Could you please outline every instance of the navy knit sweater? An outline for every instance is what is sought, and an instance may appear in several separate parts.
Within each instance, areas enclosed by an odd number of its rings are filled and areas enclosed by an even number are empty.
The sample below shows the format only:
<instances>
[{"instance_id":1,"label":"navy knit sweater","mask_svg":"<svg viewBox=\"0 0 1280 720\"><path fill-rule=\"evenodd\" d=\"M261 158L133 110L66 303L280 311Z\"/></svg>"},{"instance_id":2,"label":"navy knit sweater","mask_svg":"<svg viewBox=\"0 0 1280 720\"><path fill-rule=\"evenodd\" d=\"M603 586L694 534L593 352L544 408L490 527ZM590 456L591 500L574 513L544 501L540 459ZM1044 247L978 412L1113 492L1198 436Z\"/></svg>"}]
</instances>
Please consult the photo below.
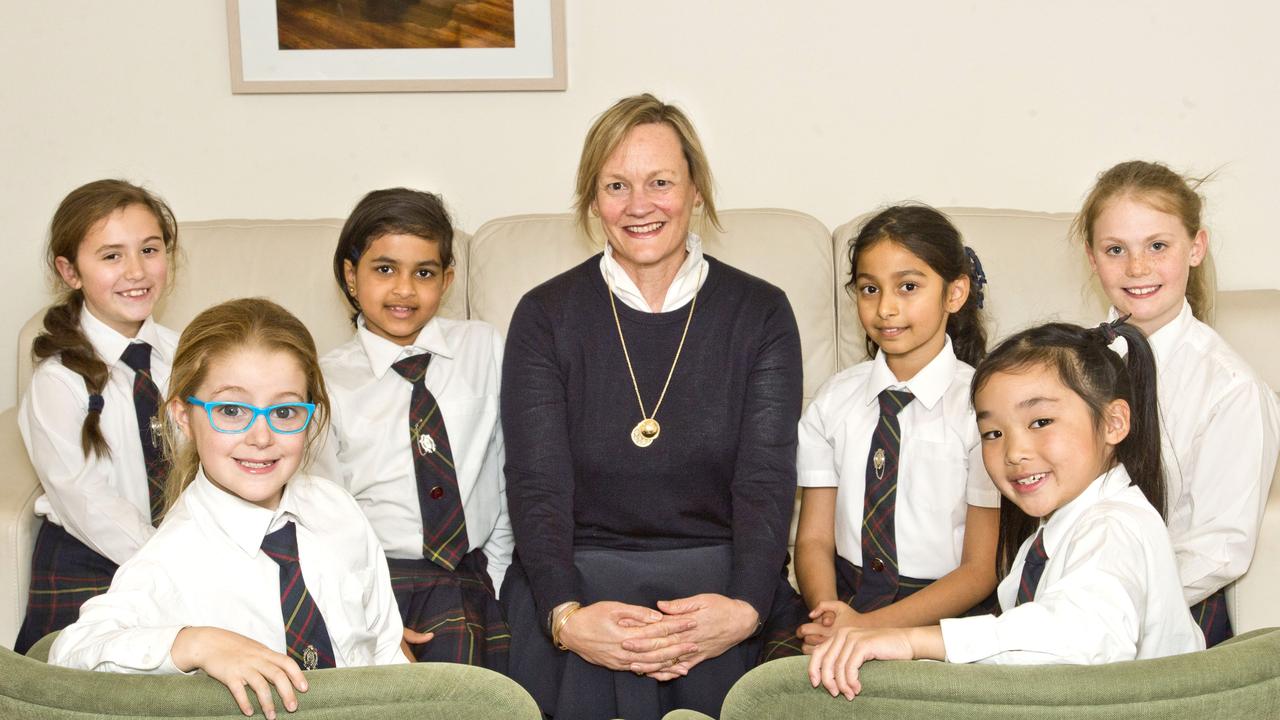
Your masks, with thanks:
<instances>
[{"instance_id":1,"label":"navy knit sweater","mask_svg":"<svg viewBox=\"0 0 1280 720\"><path fill-rule=\"evenodd\" d=\"M597 256L528 292L516 308L508 334L502 377L502 418L506 447L507 496L519 560L526 569L540 613L578 597L573 562L573 546L655 550L732 542L734 559L729 595L748 602L766 619L784 563L796 483L796 429L802 402L802 361L797 326L785 294L777 288L708 257L709 268L670 388L656 417L662 433L649 448L637 448L630 439L631 428L642 418L620 344ZM689 306L657 315L636 311L619 302L617 308L646 411L652 412L678 345Z\"/></svg>"}]
</instances>

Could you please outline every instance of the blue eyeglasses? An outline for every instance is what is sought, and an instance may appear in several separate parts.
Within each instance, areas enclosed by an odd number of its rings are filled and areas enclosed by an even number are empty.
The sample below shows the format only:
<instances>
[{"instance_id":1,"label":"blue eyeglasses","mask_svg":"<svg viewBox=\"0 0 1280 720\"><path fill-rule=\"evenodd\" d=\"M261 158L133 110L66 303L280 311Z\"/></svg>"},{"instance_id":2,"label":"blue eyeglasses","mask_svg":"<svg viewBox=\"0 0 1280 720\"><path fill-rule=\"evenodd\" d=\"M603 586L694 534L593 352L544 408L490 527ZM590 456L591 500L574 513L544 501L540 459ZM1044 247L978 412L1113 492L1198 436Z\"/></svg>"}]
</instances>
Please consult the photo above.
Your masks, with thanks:
<instances>
[{"instance_id":1,"label":"blue eyeglasses","mask_svg":"<svg viewBox=\"0 0 1280 720\"><path fill-rule=\"evenodd\" d=\"M278 434L290 435L300 433L306 429L314 413L315 407L314 403L284 403L268 406L264 408L245 403L220 401L210 402L203 401L193 396L189 396L186 402L205 409L211 426L220 433L233 434L244 433L250 428L259 416L263 416L271 430Z\"/></svg>"}]
</instances>

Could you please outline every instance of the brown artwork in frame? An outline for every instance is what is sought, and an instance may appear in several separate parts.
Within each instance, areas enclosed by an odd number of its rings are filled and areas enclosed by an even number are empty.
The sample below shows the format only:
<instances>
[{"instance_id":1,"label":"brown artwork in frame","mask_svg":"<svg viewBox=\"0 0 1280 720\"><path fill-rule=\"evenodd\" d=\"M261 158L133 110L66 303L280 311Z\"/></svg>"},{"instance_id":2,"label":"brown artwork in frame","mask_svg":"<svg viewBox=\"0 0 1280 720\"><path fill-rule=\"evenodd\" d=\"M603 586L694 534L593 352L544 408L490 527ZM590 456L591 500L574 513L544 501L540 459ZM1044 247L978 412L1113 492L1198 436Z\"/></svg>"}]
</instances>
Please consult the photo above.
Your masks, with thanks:
<instances>
[{"instance_id":1,"label":"brown artwork in frame","mask_svg":"<svg viewBox=\"0 0 1280 720\"><path fill-rule=\"evenodd\" d=\"M566 85L563 0L227 0L232 89L234 93L452 91L515 90L564 90Z\"/></svg>"}]
</instances>

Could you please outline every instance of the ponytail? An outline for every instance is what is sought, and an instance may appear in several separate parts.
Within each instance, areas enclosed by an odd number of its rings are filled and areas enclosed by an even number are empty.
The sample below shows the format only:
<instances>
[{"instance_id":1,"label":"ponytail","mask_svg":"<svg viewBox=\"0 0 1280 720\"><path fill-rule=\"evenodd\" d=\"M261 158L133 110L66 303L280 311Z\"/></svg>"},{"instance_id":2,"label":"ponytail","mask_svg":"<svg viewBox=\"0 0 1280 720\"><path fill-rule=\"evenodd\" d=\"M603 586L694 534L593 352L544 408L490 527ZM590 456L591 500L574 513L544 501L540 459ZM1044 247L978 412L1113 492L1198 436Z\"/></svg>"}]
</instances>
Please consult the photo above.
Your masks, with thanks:
<instances>
[{"instance_id":1,"label":"ponytail","mask_svg":"<svg viewBox=\"0 0 1280 720\"><path fill-rule=\"evenodd\" d=\"M971 401L991 377L998 373L1014 373L1030 367L1043 366L1055 372L1063 384L1081 398L1089 409L1096 424L1100 424L1107 404L1118 399L1126 402L1130 409L1130 433L1116 446L1114 461L1124 465L1134 485L1138 487L1163 518L1165 514L1165 487L1161 459L1155 360L1150 345L1140 329L1125 322L1128 315L1091 329L1064 323L1051 323L1028 329L1009 337L978 365L971 386ZM1009 571L1021 544L1034 533L1040 520L1025 513L1010 501L1000 505L996 560L998 576L1003 578ZM1110 346L1119 336L1125 339L1128 351L1124 359Z\"/></svg>"},{"instance_id":2,"label":"ponytail","mask_svg":"<svg viewBox=\"0 0 1280 720\"><path fill-rule=\"evenodd\" d=\"M43 330L33 341L32 354L36 362L59 355L62 365L82 377L89 394L89 408L81 429L81 447L86 459L92 453L102 457L110 457L111 451L99 425L103 405L102 394L109 377L109 366L99 357L80 326L80 314L84 311L82 293L75 289L62 301L48 309L43 320Z\"/></svg>"}]
</instances>

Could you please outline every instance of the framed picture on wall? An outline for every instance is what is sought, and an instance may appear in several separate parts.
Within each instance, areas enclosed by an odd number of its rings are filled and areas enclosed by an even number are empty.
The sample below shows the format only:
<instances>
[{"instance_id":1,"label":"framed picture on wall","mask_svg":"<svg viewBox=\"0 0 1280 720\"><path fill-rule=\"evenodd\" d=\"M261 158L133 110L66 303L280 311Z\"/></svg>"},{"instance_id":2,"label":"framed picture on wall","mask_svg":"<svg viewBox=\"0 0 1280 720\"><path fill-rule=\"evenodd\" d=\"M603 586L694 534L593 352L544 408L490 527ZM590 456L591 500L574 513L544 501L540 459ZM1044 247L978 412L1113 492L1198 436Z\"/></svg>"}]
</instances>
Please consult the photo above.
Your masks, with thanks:
<instances>
[{"instance_id":1,"label":"framed picture on wall","mask_svg":"<svg viewBox=\"0 0 1280 720\"><path fill-rule=\"evenodd\" d=\"M279 93L564 90L567 83L564 44L564 0L227 0L232 93Z\"/></svg>"}]
</instances>

